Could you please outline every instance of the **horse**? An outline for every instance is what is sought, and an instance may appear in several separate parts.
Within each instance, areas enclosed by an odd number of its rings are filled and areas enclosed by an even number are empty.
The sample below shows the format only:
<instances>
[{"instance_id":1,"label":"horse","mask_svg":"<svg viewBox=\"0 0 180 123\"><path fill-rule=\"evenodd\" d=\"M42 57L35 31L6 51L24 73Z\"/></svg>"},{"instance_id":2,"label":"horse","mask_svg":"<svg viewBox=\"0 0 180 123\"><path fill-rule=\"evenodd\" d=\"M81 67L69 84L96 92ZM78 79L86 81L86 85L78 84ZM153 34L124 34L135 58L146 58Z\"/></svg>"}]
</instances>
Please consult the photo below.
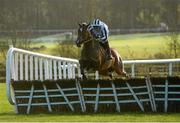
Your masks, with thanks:
<instances>
[{"instance_id":1,"label":"horse","mask_svg":"<svg viewBox=\"0 0 180 123\"><path fill-rule=\"evenodd\" d=\"M77 46L80 47L83 45L83 47L81 51L81 54L79 62L80 64L81 76L82 74L83 79L87 79L86 75L85 74L85 69L89 70L91 69L94 71L98 71L100 75L107 76L109 76L112 80L112 72L114 71L119 75L125 76L126 77L128 76L125 71L124 69L124 65L123 64L122 59L119 54L115 49L111 48L111 53L113 58L112 61L107 64L105 64L106 62L106 53L104 49L100 44L98 40L98 39L93 38L93 37L89 31L88 29L89 25L90 24L82 23L80 24L79 24L77 40L75 41Z\"/></svg>"}]
</instances>

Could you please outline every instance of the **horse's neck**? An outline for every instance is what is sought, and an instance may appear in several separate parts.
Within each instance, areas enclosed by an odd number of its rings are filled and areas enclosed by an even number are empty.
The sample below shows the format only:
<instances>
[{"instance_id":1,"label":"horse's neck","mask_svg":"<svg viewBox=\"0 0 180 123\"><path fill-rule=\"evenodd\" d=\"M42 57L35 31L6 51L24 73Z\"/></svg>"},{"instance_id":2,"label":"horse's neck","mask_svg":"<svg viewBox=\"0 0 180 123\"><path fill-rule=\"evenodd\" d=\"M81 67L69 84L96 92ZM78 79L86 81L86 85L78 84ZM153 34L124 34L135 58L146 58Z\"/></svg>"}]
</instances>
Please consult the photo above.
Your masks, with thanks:
<instances>
[{"instance_id":1,"label":"horse's neck","mask_svg":"<svg viewBox=\"0 0 180 123\"><path fill-rule=\"evenodd\" d=\"M99 42L95 40L93 41L91 41L84 44L82 52L83 56L82 57L86 59L91 59L96 61L98 56L99 48Z\"/></svg>"},{"instance_id":2,"label":"horse's neck","mask_svg":"<svg viewBox=\"0 0 180 123\"><path fill-rule=\"evenodd\" d=\"M95 40L93 40L89 42L88 41L85 45L84 43L84 48L92 50L97 50L99 47L99 42Z\"/></svg>"},{"instance_id":3,"label":"horse's neck","mask_svg":"<svg viewBox=\"0 0 180 123\"><path fill-rule=\"evenodd\" d=\"M97 40L92 40L94 41L86 42L88 43L84 44L83 49L81 53L82 53L81 56L82 59L88 60L92 60L96 62L97 64L101 65L103 62L105 54L103 53L105 53L103 48L102 48Z\"/></svg>"}]
</instances>

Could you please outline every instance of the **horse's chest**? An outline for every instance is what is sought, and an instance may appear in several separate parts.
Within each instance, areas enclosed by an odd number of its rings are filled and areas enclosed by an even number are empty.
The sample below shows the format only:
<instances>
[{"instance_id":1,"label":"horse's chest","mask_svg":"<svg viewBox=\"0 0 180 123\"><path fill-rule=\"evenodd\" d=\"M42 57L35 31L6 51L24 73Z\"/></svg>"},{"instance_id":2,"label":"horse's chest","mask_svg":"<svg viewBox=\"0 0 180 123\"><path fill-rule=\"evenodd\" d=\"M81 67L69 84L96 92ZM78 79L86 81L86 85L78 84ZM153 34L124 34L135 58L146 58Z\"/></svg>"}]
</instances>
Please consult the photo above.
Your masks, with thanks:
<instances>
[{"instance_id":1,"label":"horse's chest","mask_svg":"<svg viewBox=\"0 0 180 123\"><path fill-rule=\"evenodd\" d=\"M95 61L97 62L98 60L98 50L95 48L90 48L92 49L88 48L84 48L81 53L81 57L82 59L92 61L90 60Z\"/></svg>"}]
</instances>

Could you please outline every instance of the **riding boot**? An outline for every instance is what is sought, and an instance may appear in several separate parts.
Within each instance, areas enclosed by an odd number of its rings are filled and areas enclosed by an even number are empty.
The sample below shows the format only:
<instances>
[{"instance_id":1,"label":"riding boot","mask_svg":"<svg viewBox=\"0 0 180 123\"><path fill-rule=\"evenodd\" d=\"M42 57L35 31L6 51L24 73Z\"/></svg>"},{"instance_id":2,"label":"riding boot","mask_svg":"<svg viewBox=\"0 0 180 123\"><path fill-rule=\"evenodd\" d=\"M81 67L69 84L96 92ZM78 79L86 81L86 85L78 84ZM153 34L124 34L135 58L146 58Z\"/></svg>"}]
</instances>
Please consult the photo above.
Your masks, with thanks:
<instances>
[{"instance_id":1,"label":"riding boot","mask_svg":"<svg viewBox=\"0 0 180 123\"><path fill-rule=\"evenodd\" d=\"M106 52L107 56L106 54L106 60L111 60L112 58L111 54L111 50L109 46L109 43L108 42L104 42L106 43L102 44L102 46Z\"/></svg>"},{"instance_id":2,"label":"riding boot","mask_svg":"<svg viewBox=\"0 0 180 123\"><path fill-rule=\"evenodd\" d=\"M109 44L110 43L106 42L102 44L101 44L104 49L106 53L105 58L105 64L103 65L103 69L109 69L111 65L113 60L112 61L111 50L109 46Z\"/></svg>"}]
</instances>

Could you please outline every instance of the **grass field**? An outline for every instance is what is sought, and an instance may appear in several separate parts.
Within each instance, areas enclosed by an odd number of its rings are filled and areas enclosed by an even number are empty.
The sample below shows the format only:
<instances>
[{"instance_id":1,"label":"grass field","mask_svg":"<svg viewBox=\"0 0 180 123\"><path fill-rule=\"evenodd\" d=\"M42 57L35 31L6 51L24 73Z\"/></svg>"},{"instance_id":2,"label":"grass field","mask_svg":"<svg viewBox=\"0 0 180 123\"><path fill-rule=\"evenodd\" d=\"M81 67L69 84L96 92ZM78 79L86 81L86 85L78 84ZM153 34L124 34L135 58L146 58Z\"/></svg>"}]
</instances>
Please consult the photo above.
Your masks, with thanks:
<instances>
[{"instance_id":1,"label":"grass field","mask_svg":"<svg viewBox=\"0 0 180 123\"><path fill-rule=\"evenodd\" d=\"M175 122L173 121L179 122L180 120L180 113L147 113L133 112L113 113L104 113L106 114L101 113L97 113L93 114L85 113L84 114L80 113L66 113L46 114L35 114L25 115L15 114L13 110L13 106L8 103L5 91L5 83L0 83L0 122L25 122L36 122L34 121L43 122L54 122L58 121L65 122L83 122L81 121L88 122L109 122L121 121L132 122L148 122L146 121L153 122Z\"/></svg>"},{"instance_id":2,"label":"grass field","mask_svg":"<svg viewBox=\"0 0 180 123\"><path fill-rule=\"evenodd\" d=\"M110 46L113 48L117 49L121 56L125 59L149 59L154 58L155 54L162 53L166 54L168 51L167 45L169 41L167 37L164 33L146 33L144 34L129 34L113 35L109 37ZM47 47L46 49L40 51L38 52L49 54L53 54L54 56L56 52L55 49L56 45L57 47L57 43L50 43L47 42L43 43L38 43L34 46L38 46L43 45ZM71 48L73 49L77 49L75 45ZM179 41L180 43L180 40Z\"/></svg>"},{"instance_id":3,"label":"grass field","mask_svg":"<svg viewBox=\"0 0 180 123\"><path fill-rule=\"evenodd\" d=\"M110 35L109 38L110 46L113 48L117 49L123 59L151 59L156 58L155 55L160 53L164 54L165 59L170 57L166 54L169 52L167 44L169 43L169 39L165 33L144 33L142 34L126 34L114 35ZM42 42L32 43L32 47L38 47L45 46L45 49L35 50L33 51L52 55L59 55L57 52L57 47L58 43L56 42L50 42L44 41L46 42ZM70 57L77 58L77 54L81 55L80 54L78 48L74 45L69 49L73 50L68 52L73 52L72 54L76 56L72 56ZM47 37L47 36L43 37L39 37L43 39ZM180 42L180 34L179 36L179 44ZM51 36L48 36L48 38L51 38ZM52 34L52 38L54 38L53 36Z\"/></svg>"},{"instance_id":4,"label":"grass field","mask_svg":"<svg viewBox=\"0 0 180 123\"><path fill-rule=\"evenodd\" d=\"M111 47L118 49L119 53L125 58L129 58L134 59L139 58L139 59L152 57L153 55L157 53L164 52L167 50L167 45L168 41L165 35L164 34L156 33L149 33L147 34L127 34L115 36L110 36L110 43Z\"/></svg>"},{"instance_id":5,"label":"grass field","mask_svg":"<svg viewBox=\"0 0 180 123\"><path fill-rule=\"evenodd\" d=\"M6 96L5 83L0 83L0 121L18 122L43 121L47 122L50 121L65 121L70 122L72 121L77 122L81 121L88 122L86 121L108 122L106 121L113 122L117 121L136 122L147 122L145 121L154 122L172 122L177 121L175 122L180 122L180 113L154 113L148 112L150 113L131 112L115 113L112 114L108 113L104 114L100 113L92 114L87 113L83 114L69 113L47 114L40 114L22 115L18 115L14 113L13 106L9 104ZM164 34L156 33L149 33L145 34L127 34L110 36L109 39L111 48L116 48L124 59L144 59L153 57L156 53L162 52L164 53L167 49L167 45L168 41ZM54 51L55 47L56 47L57 43L51 43L45 42L47 43L37 43L33 45L35 46L39 46L43 45L46 47L44 50L36 51L47 54L55 55L56 51ZM77 49L74 45L72 49Z\"/></svg>"}]
</instances>

